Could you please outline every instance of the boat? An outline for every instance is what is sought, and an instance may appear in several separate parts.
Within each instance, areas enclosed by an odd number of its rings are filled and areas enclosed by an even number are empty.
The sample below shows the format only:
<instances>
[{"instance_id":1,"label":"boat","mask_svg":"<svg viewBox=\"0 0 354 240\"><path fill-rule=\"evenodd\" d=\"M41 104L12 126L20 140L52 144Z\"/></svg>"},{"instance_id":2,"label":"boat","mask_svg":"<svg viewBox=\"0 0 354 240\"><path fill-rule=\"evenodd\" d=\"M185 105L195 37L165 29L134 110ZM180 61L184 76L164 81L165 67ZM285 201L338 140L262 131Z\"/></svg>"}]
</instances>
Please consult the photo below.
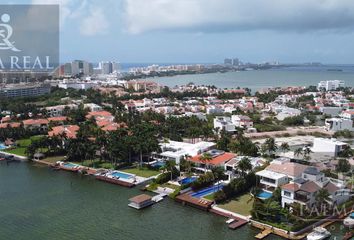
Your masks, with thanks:
<instances>
[{"instance_id":1,"label":"boat","mask_svg":"<svg viewBox=\"0 0 354 240\"><path fill-rule=\"evenodd\" d=\"M226 223L229 224L233 223L235 220L236 219L231 218L227 220Z\"/></svg>"},{"instance_id":2,"label":"boat","mask_svg":"<svg viewBox=\"0 0 354 240\"><path fill-rule=\"evenodd\" d=\"M354 212L350 214L344 219L343 224L347 227L354 227Z\"/></svg>"},{"instance_id":3,"label":"boat","mask_svg":"<svg viewBox=\"0 0 354 240\"><path fill-rule=\"evenodd\" d=\"M329 238L331 235L331 233L329 231L322 227L316 227L312 232L307 235L307 240L321 240Z\"/></svg>"}]
</instances>

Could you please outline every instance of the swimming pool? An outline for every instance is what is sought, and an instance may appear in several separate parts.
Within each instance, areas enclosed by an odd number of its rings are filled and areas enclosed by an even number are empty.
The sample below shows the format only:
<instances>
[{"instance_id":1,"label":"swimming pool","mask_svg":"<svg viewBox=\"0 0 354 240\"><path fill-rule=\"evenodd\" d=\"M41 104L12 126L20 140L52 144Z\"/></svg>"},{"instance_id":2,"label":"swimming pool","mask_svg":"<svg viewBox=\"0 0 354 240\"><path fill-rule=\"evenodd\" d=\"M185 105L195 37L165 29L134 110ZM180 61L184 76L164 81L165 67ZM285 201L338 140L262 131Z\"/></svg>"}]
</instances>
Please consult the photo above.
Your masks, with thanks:
<instances>
[{"instance_id":1,"label":"swimming pool","mask_svg":"<svg viewBox=\"0 0 354 240\"><path fill-rule=\"evenodd\" d=\"M272 193L262 190L257 196L258 198L263 199L267 199L271 197L272 197Z\"/></svg>"},{"instance_id":2,"label":"swimming pool","mask_svg":"<svg viewBox=\"0 0 354 240\"><path fill-rule=\"evenodd\" d=\"M3 143L0 143L0 150L3 150L7 148Z\"/></svg>"},{"instance_id":3,"label":"swimming pool","mask_svg":"<svg viewBox=\"0 0 354 240\"><path fill-rule=\"evenodd\" d=\"M120 178L128 179L133 177L133 175L128 174L121 172L113 172L111 175L115 177Z\"/></svg>"},{"instance_id":4,"label":"swimming pool","mask_svg":"<svg viewBox=\"0 0 354 240\"><path fill-rule=\"evenodd\" d=\"M150 165L153 167L157 167L155 168L160 167L158 168L163 167L167 164L164 162L158 161Z\"/></svg>"},{"instance_id":5,"label":"swimming pool","mask_svg":"<svg viewBox=\"0 0 354 240\"><path fill-rule=\"evenodd\" d=\"M191 196L196 198L200 198L204 196L209 195L209 194L217 192L217 191L222 189L223 186L221 185L214 185L214 186L207 188L204 189L197 192L191 194Z\"/></svg>"},{"instance_id":6,"label":"swimming pool","mask_svg":"<svg viewBox=\"0 0 354 240\"><path fill-rule=\"evenodd\" d=\"M189 184L193 182L198 178L196 177L188 177L186 178L185 178L179 181L180 184L182 185Z\"/></svg>"},{"instance_id":7,"label":"swimming pool","mask_svg":"<svg viewBox=\"0 0 354 240\"><path fill-rule=\"evenodd\" d=\"M64 167L70 168L74 168L78 166L78 165L71 163L64 163L64 165L63 163Z\"/></svg>"}]
</instances>

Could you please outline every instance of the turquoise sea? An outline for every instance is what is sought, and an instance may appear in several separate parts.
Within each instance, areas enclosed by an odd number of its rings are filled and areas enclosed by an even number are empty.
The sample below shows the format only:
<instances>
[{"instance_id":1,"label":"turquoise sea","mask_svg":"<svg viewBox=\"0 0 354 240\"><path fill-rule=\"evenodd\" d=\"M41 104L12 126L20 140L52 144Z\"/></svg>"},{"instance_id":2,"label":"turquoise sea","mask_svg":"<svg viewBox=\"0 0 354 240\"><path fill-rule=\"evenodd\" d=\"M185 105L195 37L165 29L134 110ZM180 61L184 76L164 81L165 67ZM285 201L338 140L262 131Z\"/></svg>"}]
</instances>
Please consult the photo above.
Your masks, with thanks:
<instances>
[{"instance_id":1,"label":"turquoise sea","mask_svg":"<svg viewBox=\"0 0 354 240\"><path fill-rule=\"evenodd\" d=\"M233 72L204 74L182 75L169 77L153 78L148 79L170 87L186 84L192 82L198 85L214 85L221 88L234 88L239 87L243 88L246 87L251 89L253 93L258 90L270 87L301 86L317 85L318 82L324 80L330 80L337 79L346 81L346 86L350 86L354 87L354 65L334 66L330 66L308 67L292 67L264 70L257 70Z\"/></svg>"}]
</instances>

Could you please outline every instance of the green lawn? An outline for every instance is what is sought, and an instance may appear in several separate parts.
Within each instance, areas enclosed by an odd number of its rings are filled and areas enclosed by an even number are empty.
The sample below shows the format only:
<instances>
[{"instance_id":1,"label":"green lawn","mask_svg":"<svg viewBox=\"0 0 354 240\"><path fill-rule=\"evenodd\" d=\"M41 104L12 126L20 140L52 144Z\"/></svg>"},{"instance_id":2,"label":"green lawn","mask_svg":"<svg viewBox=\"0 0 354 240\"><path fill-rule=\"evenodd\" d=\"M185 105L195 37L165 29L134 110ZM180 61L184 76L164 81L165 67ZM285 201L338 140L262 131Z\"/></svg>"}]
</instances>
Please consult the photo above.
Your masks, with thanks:
<instances>
[{"instance_id":1,"label":"green lawn","mask_svg":"<svg viewBox=\"0 0 354 240\"><path fill-rule=\"evenodd\" d=\"M166 187L167 188L174 189L175 190L181 188L179 186L167 183L163 183L165 184L161 184L160 187L165 188Z\"/></svg>"},{"instance_id":2,"label":"green lawn","mask_svg":"<svg viewBox=\"0 0 354 240\"><path fill-rule=\"evenodd\" d=\"M135 175L147 178L154 176L159 174L160 172L156 170L146 169L148 168L127 168L129 169L120 170L120 171L128 173L135 174Z\"/></svg>"},{"instance_id":3,"label":"green lawn","mask_svg":"<svg viewBox=\"0 0 354 240\"><path fill-rule=\"evenodd\" d=\"M56 163L58 161L63 161L65 157L66 156L51 156L53 157L48 157L42 160L44 161L52 163Z\"/></svg>"},{"instance_id":4,"label":"green lawn","mask_svg":"<svg viewBox=\"0 0 354 240\"><path fill-rule=\"evenodd\" d=\"M214 201L214 193L212 193L203 197L204 198L208 200Z\"/></svg>"},{"instance_id":5,"label":"green lawn","mask_svg":"<svg viewBox=\"0 0 354 240\"><path fill-rule=\"evenodd\" d=\"M87 160L76 162L75 163L83 166L95 168L113 169L114 169L114 167L112 163L100 161L99 159L94 159L96 160Z\"/></svg>"},{"instance_id":6,"label":"green lawn","mask_svg":"<svg viewBox=\"0 0 354 240\"><path fill-rule=\"evenodd\" d=\"M22 156L26 156L26 152L25 154L27 148L31 143L32 141L40 138L41 137L43 136L39 135L37 136L33 136L27 139L21 139L16 141L17 145L15 148L9 149L5 149L4 151L9 153L18 155Z\"/></svg>"},{"instance_id":7,"label":"green lawn","mask_svg":"<svg viewBox=\"0 0 354 240\"><path fill-rule=\"evenodd\" d=\"M224 204L218 204L218 208L219 207L226 210L241 214L242 215L246 216L250 215L250 212L252 208L253 202L253 200L249 202L247 202L251 199L250 194L247 193L236 198L232 199L228 202Z\"/></svg>"}]
</instances>

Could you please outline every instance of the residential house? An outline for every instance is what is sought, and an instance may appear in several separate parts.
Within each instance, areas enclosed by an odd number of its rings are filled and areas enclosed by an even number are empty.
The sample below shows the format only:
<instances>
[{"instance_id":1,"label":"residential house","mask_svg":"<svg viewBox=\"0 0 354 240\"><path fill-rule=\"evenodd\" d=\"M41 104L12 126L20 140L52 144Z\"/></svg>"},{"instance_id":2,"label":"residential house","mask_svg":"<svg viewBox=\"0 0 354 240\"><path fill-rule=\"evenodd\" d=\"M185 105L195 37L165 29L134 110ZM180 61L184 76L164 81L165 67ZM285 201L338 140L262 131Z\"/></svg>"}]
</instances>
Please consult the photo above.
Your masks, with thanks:
<instances>
[{"instance_id":1,"label":"residential house","mask_svg":"<svg viewBox=\"0 0 354 240\"><path fill-rule=\"evenodd\" d=\"M343 151L346 146L350 146L348 144L337 140L334 138L329 139L327 138L314 138L313 143L312 151L315 153L321 153L335 157L342 151Z\"/></svg>"},{"instance_id":2,"label":"residential house","mask_svg":"<svg viewBox=\"0 0 354 240\"><path fill-rule=\"evenodd\" d=\"M329 195L329 199L328 203L331 205L336 205L341 204L349 200L350 196L350 192L348 188L347 190L342 183L337 181L334 181L327 177L315 167L307 167L303 172L301 178L296 179L289 183L281 187L282 191L281 193L282 199L282 207L287 207L294 203L298 203L309 208L313 207L316 203L316 195L320 189L324 189L328 191Z\"/></svg>"},{"instance_id":3,"label":"residential house","mask_svg":"<svg viewBox=\"0 0 354 240\"><path fill-rule=\"evenodd\" d=\"M354 130L353 125L353 120L344 118L331 118L325 120L325 129L328 131L338 131L347 130L352 131Z\"/></svg>"},{"instance_id":4,"label":"residential house","mask_svg":"<svg viewBox=\"0 0 354 240\"><path fill-rule=\"evenodd\" d=\"M276 188L286 184L289 182L300 178L303 172L308 166L292 162L291 162L289 158L279 158L274 160L273 160L269 166L263 170L256 173L256 175L260 177L260 187L267 191L273 192Z\"/></svg>"},{"instance_id":5,"label":"residential house","mask_svg":"<svg viewBox=\"0 0 354 240\"><path fill-rule=\"evenodd\" d=\"M216 129L219 133L221 130L225 130L227 132L234 133L236 131L235 126L231 120L231 118L230 117L222 116L218 116L213 119L214 124L214 129Z\"/></svg>"},{"instance_id":6,"label":"residential house","mask_svg":"<svg viewBox=\"0 0 354 240\"><path fill-rule=\"evenodd\" d=\"M192 157L203 153L215 147L215 143L211 142L206 142L202 141L197 143L190 143L174 141L169 141L165 143L160 143L160 145L162 152L160 153L155 153L153 154L153 158L158 161L169 161L171 160L176 162L176 164L179 164L181 159L187 156Z\"/></svg>"},{"instance_id":7,"label":"residential house","mask_svg":"<svg viewBox=\"0 0 354 240\"><path fill-rule=\"evenodd\" d=\"M246 129L254 127L253 126L253 122L248 116L242 115L232 115L231 118L232 123L237 127Z\"/></svg>"},{"instance_id":8,"label":"residential house","mask_svg":"<svg viewBox=\"0 0 354 240\"><path fill-rule=\"evenodd\" d=\"M213 149L206 152L207 153L211 155L211 160L206 161L202 160L203 154L200 154L188 159L188 160L193 162L194 163L202 170L205 168L219 167L223 167L224 168L226 163L235 157L236 155L232 153L226 152L219 150Z\"/></svg>"}]
</instances>

